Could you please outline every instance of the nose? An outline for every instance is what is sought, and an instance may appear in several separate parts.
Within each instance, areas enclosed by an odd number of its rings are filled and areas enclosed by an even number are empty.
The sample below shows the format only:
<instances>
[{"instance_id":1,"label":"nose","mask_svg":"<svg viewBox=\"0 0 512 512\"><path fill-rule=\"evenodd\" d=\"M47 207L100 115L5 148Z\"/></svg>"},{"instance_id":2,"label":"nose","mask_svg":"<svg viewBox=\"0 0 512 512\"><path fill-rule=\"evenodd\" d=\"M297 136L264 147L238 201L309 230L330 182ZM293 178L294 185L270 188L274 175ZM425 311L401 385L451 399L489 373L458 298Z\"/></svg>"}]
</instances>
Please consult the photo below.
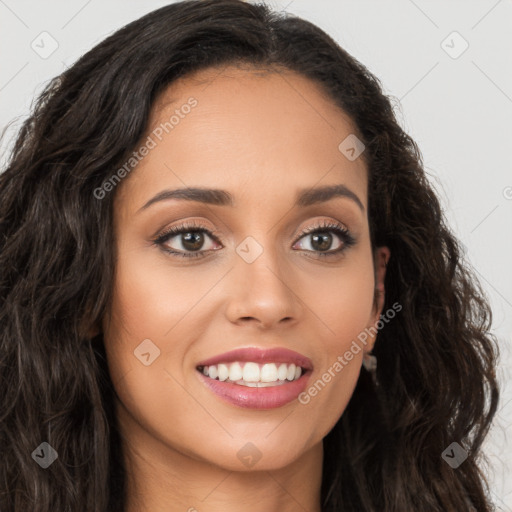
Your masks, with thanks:
<instances>
[{"instance_id":1,"label":"nose","mask_svg":"<svg viewBox=\"0 0 512 512\"><path fill-rule=\"evenodd\" d=\"M303 311L303 304L298 295L297 282L294 283L292 273L293 269L284 266L281 260L280 267L276 251L265 247L263 251L253 262L249 263L237 254L234 263L235 267L230 273L230 284L228 292L229 299L226 310L226 315L230 322L241 325L246 324L253 324L261 329L268 329L284 324L290 325L298 321Z\"/></svg>"}]
</instances>

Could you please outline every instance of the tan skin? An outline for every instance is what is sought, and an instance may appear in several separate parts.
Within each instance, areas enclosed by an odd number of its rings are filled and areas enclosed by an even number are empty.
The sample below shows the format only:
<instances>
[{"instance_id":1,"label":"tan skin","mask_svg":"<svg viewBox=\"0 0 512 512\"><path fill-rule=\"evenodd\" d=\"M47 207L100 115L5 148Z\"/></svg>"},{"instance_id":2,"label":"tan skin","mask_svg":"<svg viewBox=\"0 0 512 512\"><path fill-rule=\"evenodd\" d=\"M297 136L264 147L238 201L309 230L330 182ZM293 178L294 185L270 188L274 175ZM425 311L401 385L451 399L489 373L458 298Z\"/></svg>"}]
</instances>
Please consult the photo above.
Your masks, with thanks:
<instances>
[{"instance_id":1,"label":"tan skin","mask_svg":"<svg viewBox=\"0 0 512 512\"><path fill-rule=\"evenodd\" d=\"M240 347L286 347L310 358L314 367L309 383L315 382L350 346L360 332L376 323L383 309L385 265L390 256L388 247L377 248L373 261L367 213L367 170L361 157L351 162L337 149L342 139L355 132L353 124L310 80L291 72L264 73L230 66L223 70L204 70L173 83L154 103L148 134L192 96L199 102L160 142L117 188L114 209L117 258L112 305L102 324L111 375L119 398L116 409L122 432L128 475L128 512L223 512L240 511L319 512L323 454L322 439L333 428L348 404L361 371L363 350L305 406L296 400L276 409L251 410L223 402L198 380L197 362ZM357 242L337 255L321 259L310 235L300 235L305 229L317 227L323 220L347 228ZM181 235L174 235L163 247L152 242L164 229L187 222L216 233L218 241L204 231L203 256L189 259L173 256L162 250L188 251ZM224 189L234 197L233 207L176 199L162 200L141 211L141 207L160 191L189 187ZM365 211L350 197L338 197L307 207L293 207L298 190L342 183L358 197ZM250 235L263 247L263 253L249 265L235 250ZM134 349L149 338L162 353L147 367L134 356ZM236 453L249 442L258 448L262 458L251 468L243 464ZM331 230L330 252L343 246L343 239ZM376 338L369 338L363 352L371 351ZM374 304L375 288L382 292Z\"/></svg>"}]
</instances>

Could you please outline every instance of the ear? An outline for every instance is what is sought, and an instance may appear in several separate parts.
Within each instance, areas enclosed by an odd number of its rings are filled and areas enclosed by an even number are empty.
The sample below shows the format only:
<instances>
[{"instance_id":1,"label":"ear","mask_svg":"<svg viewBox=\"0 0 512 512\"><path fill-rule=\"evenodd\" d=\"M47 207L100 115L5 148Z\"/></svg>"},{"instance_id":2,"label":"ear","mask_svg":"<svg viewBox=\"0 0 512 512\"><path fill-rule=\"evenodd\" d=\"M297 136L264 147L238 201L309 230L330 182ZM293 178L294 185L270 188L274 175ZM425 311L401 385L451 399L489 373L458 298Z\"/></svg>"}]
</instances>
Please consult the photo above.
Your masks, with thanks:
<instances>
[{"instance_id":1,"label":"ear","mask_svg":"<svg viewBox=\"0 0 512 512\"><path fill-rule=\"evenodd\" d=\"M87 337L91 339L97 336L101 331L101 330L98 324L96 323L92 325L91 325L87 333Z\"/></svg>"},{"instance_id":2,"label":"ear","mask_svg":"<svg viewBox=\"0 0 512 512\"><path fill-rule=\"evenodd\" d=\"M385 298L385 288L384 283L386 274L387 264L391 256L389 248L385 246L375 248L374 258L375 266L374 272L375 276L374 305L368 326L370 334L367 339L366 347L364 351L368 353L372 351L374 345L377 337L377 330L375 326L379 320L384 306Z\"/></svg>"},{"instance_id":3,"label":"ear","mask_svg":"<svg viewBox=\"0 0 512 512\"><path fill-rule=\"evenodd\" d=\"M102 332L101 326L101 322L97 321L90 323L90 320L86 320L85 317L82 321L82 325L80 331L86 339L92 339Z\"/></svg>"}]
</instances>

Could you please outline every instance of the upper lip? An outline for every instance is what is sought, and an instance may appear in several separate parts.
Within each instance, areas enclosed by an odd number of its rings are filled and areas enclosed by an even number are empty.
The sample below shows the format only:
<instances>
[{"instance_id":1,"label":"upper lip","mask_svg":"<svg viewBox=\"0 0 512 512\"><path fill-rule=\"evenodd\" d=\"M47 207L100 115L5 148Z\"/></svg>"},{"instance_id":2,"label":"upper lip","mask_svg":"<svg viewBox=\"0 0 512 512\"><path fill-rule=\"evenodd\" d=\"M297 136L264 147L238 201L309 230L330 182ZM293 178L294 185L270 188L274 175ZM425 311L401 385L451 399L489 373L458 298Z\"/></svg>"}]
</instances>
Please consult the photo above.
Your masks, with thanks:
<instances>
[{"instance_id":1,"label":"upper lip","mask_svg":"<svg viewBox=\"0 0 512 512\"><path fill-rule=\"evenodd\" d=\"M267 349L263 349L255 347L249 347L236 349L213 357L196 364L200 367L240 361L238 362L275 363L292 363L306 370L312 370L313 366L311 360L305 356L291 350L285 348L279 347Z\"/></svg>"}]
</instances>

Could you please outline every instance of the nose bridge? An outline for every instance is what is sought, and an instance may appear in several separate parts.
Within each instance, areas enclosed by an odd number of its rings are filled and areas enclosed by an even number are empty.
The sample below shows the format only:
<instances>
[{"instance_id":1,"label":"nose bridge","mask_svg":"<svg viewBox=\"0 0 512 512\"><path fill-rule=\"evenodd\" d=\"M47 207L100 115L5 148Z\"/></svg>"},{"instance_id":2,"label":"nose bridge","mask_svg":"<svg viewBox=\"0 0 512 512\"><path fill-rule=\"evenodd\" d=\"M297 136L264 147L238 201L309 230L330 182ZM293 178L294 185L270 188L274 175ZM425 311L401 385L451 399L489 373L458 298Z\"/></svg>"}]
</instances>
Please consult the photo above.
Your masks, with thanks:
<instances>
[{"instance_id":1,"label":"nose bridge","mask_svg":"<svg viewBox=\"0 0 512 512\"><path fill-rule=\"evenodd\" d=\"M288 282L290 278L290 273L284 264L277 247L273 245L271 233L264 235L260 235L258 240L254 236L249 236L236 247L235 267L233 275L234 287L230 296L230 305L228 309L231 321L250 318L257 320L262 324L269 325L276 323L285 318L291 319L297 318L300 313L300 302L293 289L293 283Z\"/></svg>"}]
</instances>

